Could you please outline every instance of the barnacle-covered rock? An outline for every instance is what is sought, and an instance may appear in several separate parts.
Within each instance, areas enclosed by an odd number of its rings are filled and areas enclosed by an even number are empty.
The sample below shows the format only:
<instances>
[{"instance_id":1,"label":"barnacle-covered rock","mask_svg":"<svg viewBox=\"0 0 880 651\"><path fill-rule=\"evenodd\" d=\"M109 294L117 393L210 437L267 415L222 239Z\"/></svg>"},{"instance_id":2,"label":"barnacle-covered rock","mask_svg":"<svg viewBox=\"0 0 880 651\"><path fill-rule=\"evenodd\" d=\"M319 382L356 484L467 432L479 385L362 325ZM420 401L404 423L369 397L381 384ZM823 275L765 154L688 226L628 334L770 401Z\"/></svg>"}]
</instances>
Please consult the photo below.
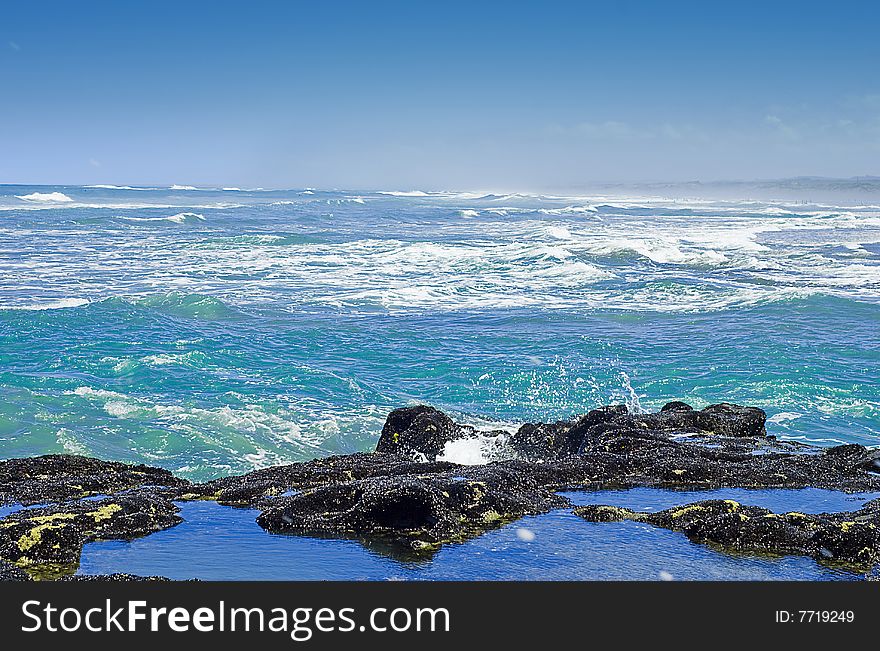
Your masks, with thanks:
<instances>
[{"instance_id":1,"label":"barnacle-covered rock","mask_svg":"<svg viewBox=\"0 0 880 651\"><path fill-rule=\"evenodd\" d=\"M651 513L638 512L616 506L592 505L576 508L573 512L591 522L605 522L633 520L684 533L690 540L734 551L780 555L784 554L810 556L820 562L844 565L860 569L868 569L880 560L880 500L874 500L856 512L811 514L792 512L778 514L760 507L744 505L734 500L707 500Z\"/></svg>"},{"instance_id":2,"label":"barnacle-covered rock","mask_svg":"<svg viewBox=\"0 0 880 651\"><path fill-rule=\"evenodd\" d=\"M413 550L432 550L445 543L461 541L523 516L542 513L569 505L568 500L539 487L531 477L503 469L493 470L484 468L469 477L456 477L448 473L439 475L408 475L372 478L318 488L281 500L279 504L264 511L256 521L270 532L380 539Z\"/></svg>"},{"instance_id":3,"label":"barnacle-covered rock","mask_svg":"<svg viewBox=\"0 0 880 651\"><path fill-rule=\"evenodd\" d=\"M0 558L36 576L68 574L75 570L84 544L96 540L121 539L128 540L171 527L183 521L177 514L178 508L166 498L144 493L136 493L99 500L85 500L48 507L20 510L0 520Z\"/></svg>"},{"instance_id":4,"label":"barnacle-covered rock","mask_svg":"<svg viewBox=\"0 0 880 651\"><path fill-rule=\"evenodd\" d=\"M17 503L28 505L49 503L100 495L107 495L144 486L180 487L189 483L164 469L143 465L133 465L74 455L45 455L36 457L0 461L0 504Z\"/></svg>"}]
</instances>

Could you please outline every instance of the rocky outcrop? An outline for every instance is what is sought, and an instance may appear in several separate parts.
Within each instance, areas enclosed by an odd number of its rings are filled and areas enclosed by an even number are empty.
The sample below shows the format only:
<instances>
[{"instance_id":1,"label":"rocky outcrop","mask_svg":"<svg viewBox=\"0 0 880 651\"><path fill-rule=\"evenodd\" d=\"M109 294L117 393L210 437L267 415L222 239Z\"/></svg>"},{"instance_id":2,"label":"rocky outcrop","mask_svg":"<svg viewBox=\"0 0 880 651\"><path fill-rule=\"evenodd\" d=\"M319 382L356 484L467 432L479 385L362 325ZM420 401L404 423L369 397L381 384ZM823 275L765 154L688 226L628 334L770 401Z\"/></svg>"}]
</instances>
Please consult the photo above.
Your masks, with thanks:
<instances>
[{"instance_id":1,"label":"rocky outcrop","mask_svg":"<svg viewBox=\"0 0 880 651\"><path fill-rule=\"evenodd\" d=\"M604 406L572 419L550 423L525 423L513 434L497 431L488 434L503 437L511 453L520 459L545 462L581 453L597 439L610 432L648 431L662 436L687 434L728 438L750 437L757 438L765 437L766 414L761 409L725 403L712 405L697 411L684 402L669 402L660 412L652 414L633 414L623 405ZM389 414L376 448L377 452L395 454L422 461L434 461L442 454L447 443L476 436L474 428L454 422L451 418L434 408L422 405L394 410Z\"/></svg>"},{"instance_id":2,"label":"rocky outcrop","mask_svg":"<svg viewBox=\"0 0 880 651\"><path fill-rule=\"evenodd\" d=\"M131 539L173 526L183 520L177 515L178 507L162 496L140 493L116 496L101 500L84 500L42 508L20 510L0 520L0 559L37 576L51 576L69 574L78 564L83 544L94 540Z\"/></svg>"},{"instance_id":3,"label":"rocky outcrop","mask_svg":"<svg viewBox=\"0 0 880 651\"><path fill-rule=\"evenodd\" d=\"M376 447L376 452L402 455L419 460L433 461L442 453L447 442L473 436L473 428L457 424L448 416L435 408L423 405L393 410L388 416Z\"/></svg>"},{"instance_id":4,"label":"rocky outcrop","mask_svg":"<svg viewBox=\"0 0 880 651\"><path fill-rule=\"evenodd\" d=\"M683 432L714 434L729 437L761 437L765 435L766 413L759 408L742 406L729 403L722 403L710 405L701 410L696 410L686 403L677 401L666 404L659 413L634 416L635 422L642 424L649 429L672 430Z\"/></svg>"},{"instance_id":5,"label":"rocky outcrop","mask_svg":"<svg viewBox=\"0 0 880 651\"><path fill-rule=\"evenodd\" d=\"M375 538L413 550L432 550L445 543L459 542L526 515L534 515L570 505L569 501L541 487L528 475L490 467L458 477L450 473L388 476L354 481L317 488L283 500L263 512L256 521L269 532L366 538Z\"/></svg>"},{"instance_id":6,"label":"rocky outcrop","mask_svg":"<svg viewBox=\"0 0 880 651\"><path fill-rule=\"evenodd\" d=\"M274 467L193 485L161 469L60 454L0 462L0 504L45 505L20 509L0 519L0 579L49 578L70 575L76 568L83 544L100 539L131 539L180 523L174 500L213 500L223 505L259 509L258 524L271 533L353 538L386 554L426 556L445 544L463 541L523 516L571 506L559 491L616 489L644 486L670 489L761 488L822 488L846 491L880 491L879 453L856 444L822 448L779 440L765 433L765 413L759 409L723 403L697 410L683 402L672 402L655 414L632 413L623 405L605 406L569 420L525 424L514 432L478 432L433 408L424 406L401 408L389 414L375 452L336 456ZM582 507L575 512L594 522L637 519L683 532L694 540L741 551L802 554L821 560L867 566L878 562L876 529L880 507L873 502L859 512L821 515L780 514L724 501L699 503L649 515L611 506ZM493 437L503 452L493 463L468 467L438 460L451 441Z\"/></svg>"},{"instance_id":7,"label":"rocky outcrop","mask_svg":"<svg viewBox=\"0 0 880 651\"><path fill-rule=\"evenodd\" d=\"M439 473L457 469L456 464L444 462L423 463L415 462L404 456L376 452L333 456L306 462L266 468L243 475L222 478L201 484L183 487L179 492L180 499L210 499L226 505L256 507L271 504L270 500L289 492L375 477Z\"/></svg>"},{"instance_id":8,"label":"rocky outcrop","mask_svg":"<svg viewBox=\"0 0 880 651\"><path fill-rule=\"evenodd\" d=\"M29 575L25 571L6 561L0 559L0 581L27 581L31 580Z\"/></svg>"},{"instance_id":9,"label":"rocky outcrop","mask_svg":"<svg viewBox=\"0 0 880 651\"><path fill-rule=\"evenodd\" d=\"M510 436L508 443L512 451L520 458L533 461L547 461L562 458L576 454L580 451L585 441L593 431L601 431L611 423L620 422L628 417L628 411L625 405L613 405L593 410L581 417L568 421L559 421L552 423L525 424Z\"/></svg>"},{"instance_id":10,"label":"rocky outcrop","mask_svg":"<svg viewBox=\"0 0 880 651\"><path fill-rule=\"evenodd\" d=\"M633 520L684 533L692 541L739 552L781 555L785 554L809 556L820 562L868 570L880 560L880 500L873 500L858 511L852 512L814 515L795 512L777 514L760 507L743 505L733 500L709 500L676 507L653 513L637 512L615 506L593 505L576 508L573 512L591 522L606 522Z\"/></svg>"},{"instance_id":11,"label":"rocky outcrop","mask_svg":"<svg viewBox=\"0 0 880 651\"><path fill-rule=\"evenodd\" d=\"M765 437L766 414L760 409L724 403L709 406L699 411L682 402L670 402L660 412L652 414L630 414L625 405L605 406L576 419L548 424L526 424L510 437L510 444L520 457L535 461L545 461L589 452L596 444L614 433L633 436L647 432L666 439L672 434L712 436L722 438Z\"/></svg>"},{"instance_id":12,"label":"rocky outcrop","mask_svg":"<svg viewBox=\"0 0 880 651\"><path fill-rule=\"evenodd\" d=\"M0 461L0 504L17 503L26 505L51 503L99 495L108 495L144 486L180 487L188 483L166 470L144 465L132 465L73 455L46 455L37 457Z\"/></svg>"},{"instance_id":13,"label":"rocky outcrop","mask_svg":"<svg viewBox=\"0 0 880 651\"><path fill-rule=\"evenodd\" d=\"M880 477L873 472L878 454L859 445L847 445L822 449L807 449L766 441L752 442L745 446L740 438L733 441L714 441L711 447L702 444L701 440L668 439L660 433L642 430L614 430L593 438L578 454L546 464L533 464L532 472L539 476L542 484L557 489L577 489L626 488L640 486L693 490L729 487L756 488L803 488L808 486L851 492L880 490Z\"/></svg>"}]
</instances>

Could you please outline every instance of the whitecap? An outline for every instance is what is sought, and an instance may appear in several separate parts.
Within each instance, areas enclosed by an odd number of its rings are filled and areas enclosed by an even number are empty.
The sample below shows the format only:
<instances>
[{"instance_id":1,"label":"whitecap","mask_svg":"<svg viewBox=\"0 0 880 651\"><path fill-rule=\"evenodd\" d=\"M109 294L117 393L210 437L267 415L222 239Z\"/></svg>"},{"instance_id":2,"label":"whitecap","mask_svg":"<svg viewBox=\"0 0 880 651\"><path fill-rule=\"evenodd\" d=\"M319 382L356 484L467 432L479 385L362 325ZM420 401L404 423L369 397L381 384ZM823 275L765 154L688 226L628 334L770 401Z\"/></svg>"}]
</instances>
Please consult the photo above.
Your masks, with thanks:
<instances>
[{"instance_id":1,"label":"whitecap","mask_svg":"<svg viewBox=\"0 0 880 651\"><path fill-rule=\"evenodd\" d=\"M470 437L447 442L437 459L439 461L445 461L462 465L481 465L499 460L512 458L516 455L508 448L508 440L514 426L509 424L487 423L480 423L476 425L479 429ZM497 429L487 430L483 428L493 426Z\"/></svg>"},{"instance_id":2,"label":"whitecap","mask_svg":"<svg viewBox=\"0 0 880 651\"><path fill-rule=\"evenodd\" d=\"M75 438L72 432L65 428L61 428L56 433L56 441L64 449L65 453L70 454L86 456L90 454L89 448L84 444Z\"/></svg>"},{"instance_id":3,"label":"whitecap","mask_svg":"<svg viewBox=\"0 0 880 651\"><path fill-rule=\"evenodd\" d=\"M552 225L547 227L546 231L548 235L557 239L570 240L573 236L569 229L567 227L559 225Z\"/></svg>"},{"instance_id":4,"label":"whitecap","mask_svg":"<svg viewBox=\"0 0 880 651\"><path fill-rule=\"evenodd\" d=\"M146 191L153 190L156 188L142 187L137 187L125 185L99 184L95 184L93 185L83 186L85 187L95 189L123 190L134 191Z\"/></svg>"},{"instance_id":5,"label":"whitecap","mask_svg":"<svg viewBox=\"0 0 880 651\"><path fill-rule=\"evenodd\" d=\"M171 216L167 218L170 221L178 223L184 223L190 221L204 221L205 217L201 214L189 212L183 212Z\"/></svg>"},{"instance_id":6,"label":"whitecap","mask_svg":"<svg viewBox=\"0 0 880 651\"><path fill-rule=\"evenodd\" d=\"M53 192L45 193L36 192L26 195L16 195L18 199L29 202L52 203L64 203L73 202L74 200L68 196L60 192Z\"/></svg>"},{"instance_id":7,"label":"whitecap","mask_svg":"<svg viewBox=\"0 0 880 651\"><path fill-rule=\"evenodd\" d=\"M543 209L538 210L540 213L550 215L573 215L593 213L597 213L598 209L592 205L576 206L572 205L563 208Z\"/></svg>"},{"instance_id":8,"label":"whitecap","mask_svg":"<svg viewBox=\"0 0 880 651\"><path fill-rule=\"evenodd\" d=\"M803 416L803 414L796 412L781 412L767 418L767 422L774 423L781 423L797 419Z\"/></svg>"},{"instance_id":9,"label":"whitecap","mask_svg":"<svg viewBox=\"0 0 880 651\"><path fill-rule=\"evenodd\" d=\"M140 222L159 222L168 221L181 224L194 221L205 221L205 217L201 214L189 212L176 213L178 214L165 217L135 217L123 216L119 218L127 221Z\"/></svg>"},{"instance_id":10,"label":"whitecap","mask_svg":"<svg viewBox=\"0 0 880 651\"><path fill-rule=\"evenodd\" d=\"M89 304L89 300L81 298L66 298L42 303L37 303L21 305L1 306L4 309L36 311L62 309L80 307Z\"/></svg>"},{"instance_id":11,"label":"whitecap","mask_svg":"<svg viewBox=\"0 0 880 651\"><path fill-rule=\"evenodd\" d=\"M379 191L378 194L380 194L397 197L426 197L431 196L431 194L420 190L413 190L411 191Z\"/></svg>"}]
</instances>

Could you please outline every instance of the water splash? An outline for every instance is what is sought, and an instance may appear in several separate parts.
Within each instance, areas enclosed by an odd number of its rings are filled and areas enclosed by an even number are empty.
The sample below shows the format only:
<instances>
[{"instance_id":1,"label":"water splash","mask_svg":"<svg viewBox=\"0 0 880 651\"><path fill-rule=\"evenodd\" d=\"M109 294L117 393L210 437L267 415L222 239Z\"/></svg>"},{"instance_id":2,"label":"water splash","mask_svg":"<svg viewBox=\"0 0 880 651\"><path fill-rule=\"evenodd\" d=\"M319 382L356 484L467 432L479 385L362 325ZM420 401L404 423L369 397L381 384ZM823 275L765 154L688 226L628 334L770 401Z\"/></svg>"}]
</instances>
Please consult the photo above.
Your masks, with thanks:
<instances>
[{"instance_id":1,"label":"water splash","mask_svg":"<svg viewBox=\"0 0 880 651\"><path fill-rule=\"evenodd\" d=\"M620 374L622 382L622 387L625 393L625 403L630 413L637 414L647 413L642 407L640 403L640 397L632 385L629 375L625 372L621 370Z\"/></svg>"}]
</instances>

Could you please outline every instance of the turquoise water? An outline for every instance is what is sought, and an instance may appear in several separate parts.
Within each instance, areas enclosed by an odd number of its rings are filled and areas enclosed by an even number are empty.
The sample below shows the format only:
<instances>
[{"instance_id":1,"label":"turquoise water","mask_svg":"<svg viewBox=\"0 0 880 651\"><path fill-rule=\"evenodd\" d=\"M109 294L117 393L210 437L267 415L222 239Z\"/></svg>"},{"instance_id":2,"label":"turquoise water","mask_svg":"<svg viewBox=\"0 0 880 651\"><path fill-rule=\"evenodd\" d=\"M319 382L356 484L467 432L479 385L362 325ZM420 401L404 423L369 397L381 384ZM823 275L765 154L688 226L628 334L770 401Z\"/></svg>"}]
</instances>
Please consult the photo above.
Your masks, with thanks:
<instances>
[{"instance_id":1,"label":"turquoise water","mask_svg":"<svg viewBox=\"0 0 880 651\"><path fill-rule=\"evenodd\" d=\"M612 401L652 410L673 398L699 406L726 400L765 408L770 434L827 445L843 441L880 445L880 214L877 199L826 203L690 200L656 197L550 197L453 193L148 189L0 186L0 458L65 451L160 465L194 481L322 455L372 449L388 410L412 402L428 402L467 422L489 427L513 427L526 419L560 419Z\"/></svg>"}]
</instances>

